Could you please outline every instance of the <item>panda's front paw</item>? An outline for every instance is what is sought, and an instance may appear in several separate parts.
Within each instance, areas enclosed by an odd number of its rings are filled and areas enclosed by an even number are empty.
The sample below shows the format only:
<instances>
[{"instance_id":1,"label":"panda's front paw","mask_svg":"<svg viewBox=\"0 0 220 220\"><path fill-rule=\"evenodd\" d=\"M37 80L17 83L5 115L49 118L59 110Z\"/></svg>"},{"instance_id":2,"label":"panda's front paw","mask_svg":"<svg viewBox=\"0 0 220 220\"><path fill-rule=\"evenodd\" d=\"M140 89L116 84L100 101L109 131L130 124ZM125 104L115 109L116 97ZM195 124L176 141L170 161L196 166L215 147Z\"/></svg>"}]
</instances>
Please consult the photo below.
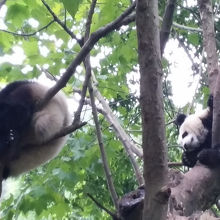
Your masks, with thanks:
<instances>
[{"instance_id":1,"label":"panda's front paw","mask_svg":"<svg viewBox=\"0 0 220 220\"><path fill-rule=\"evenodd\" d=\"M190 167L194 167L197 161L197 154L195 154L191 152L184 151L182 155L182 162L184 166Z\"/></svg>"},{"instance_id":2,"label":"panda's front paw","mask_svg":"<svg viewBox=\"0 0 220 220\"><path fill-rule=\"evenodd\" d=\"M220 150L218 149L203 149L198 155L198 160L203 164L208 166L212 168L219 166L220 166Z\"/></svg>"}]
</instances>

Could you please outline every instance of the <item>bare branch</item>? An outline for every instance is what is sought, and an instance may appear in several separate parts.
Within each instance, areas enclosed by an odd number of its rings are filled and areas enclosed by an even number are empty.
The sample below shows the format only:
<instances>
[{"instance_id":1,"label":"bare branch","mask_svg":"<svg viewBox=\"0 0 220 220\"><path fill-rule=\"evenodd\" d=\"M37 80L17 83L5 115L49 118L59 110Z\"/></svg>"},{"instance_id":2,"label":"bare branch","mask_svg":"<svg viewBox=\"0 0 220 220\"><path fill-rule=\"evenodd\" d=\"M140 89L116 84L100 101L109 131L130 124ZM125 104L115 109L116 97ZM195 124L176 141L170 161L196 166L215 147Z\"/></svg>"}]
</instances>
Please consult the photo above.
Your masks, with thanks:
<instances>
[{"instance_id":1,"label":"bare branch","mask_svg":"<svg viewBox=\"0 0 220 220\"><path fill-rule=\"evenodd\" d=\"M87 193L87 195L99 208L103 210L111 216L114 220L118 219L117 215L106 208L94 198L91 194Z\"/></svg>"},{"instance_id":2,"label":"bare branch","mask_svg":"<svg viewBox=\"0 0 220 220\"><path fill-rule=\"evenodd\" d=\"M84 39L84 41L88 40L90 33L91 26L93 14L94 14L94 10L96 5L97 0L93 0L90 7L89 14L88 12L88 17L86 23L86 29Z\"/></svg>"},{"instance_id":3,"label":"bare branch","mask_svg":"<svg viewBox=\"0 0 220 220\"><path fill-rule=\"evenodd\" d=\"M92 84L90 82L89 89L90 97L91 101L92 109L93 116L96 128L96 132L99 145L102 159L103 165L105 172L106 177L108 186L112 199L113 202L116 209L117 211L118 209L118 197L114 186L110 169L107 161L107 157L105 151L102 137L101 130L98 119L97 111L95 103L95 100L93 92Z\"/></svg>"},{"instance_id":4,"label":"bare branch","mask_svg":"<svg viewBox=\"0 0 220 220\"><path fill-rule=\"evenodd\" d=\"M183 166L182 162L168 162L168 167L171 168L179 166Z\"/></svg>"},{"instance_id":5,"label":"bare branch","mask_svg":"<svg viewBox=\"0 0 220 220\"><path fill-rule=\"evenodd\" d=\"M160 45L161 55L163 54L165 46L169 38L170 32L172 25L173 20L173 16L175 9L176 4L176 0L169 0L166 7L163 19L160 34Z\"/></svg>"},{"instance_id":6,"label":"bare branch","mask_svg":"<svg viewBox=\"0 0 220 220\"><path fill-rule=\"evenodd\" d=\"M57 133L50 137L50 138L46 140L42 143L41 143L42 145L47 144L54 140L58 138L63 137L73 132L87 124L86 122L82 122L82 123L72 125L65 127ZM28 147L32 147L37 146L39 145L32 144L31 146L29 143ZM21 147L24 148L27 146L25 145L23 146Z\"/></svg>"},{"instance_id":7,"label":"bare branch","mask_svg":"<svg viewBox=\"0 0 220 220\"><path fill-rule=\"evenodd\" d=\"M73 124L78 124L80 120L80 116L84 105L86 94L87 89L88 85L91 75L91 70L90 59L89 52L84 61L84 65L86 70L86 74L81 93L81 97L77 111L75 112ZM92 18L94 11L96 3L96 0L93 0L91 4L89 12L88 17L86 24L86 29L84 38L85 42L89 37L90 33L90 28L92 20Z\"/></svg>"},{"instance_id":8,"label":"bare branch","mask_svg":"<svg viewBox=\"0 0 220 220\"><path fill-rule=\"evenodd\" d=\"M38 33L44 30L45 29L47 29L51 24L55 22L55 20L51 20L53 21L50 21L47 25L32 33L19 33L13 32L6 30L0 29L1 32L3 32L17 36L26 37L28 37L36 35L36 33Z\"/></svg>"},{"instance_id":9,"label":"bare branch","mask_svg":"<svg viewBox=\"0 0 220 220\"><path fill-rule=\"evenodd\" d=\"M175 22L173 22L172 25L175 28L181 29L186 31L193 32L202 32L202 29L198 28L191 27L179 24ZM135 21L136 17L136 13L132 13L132 14L126 17L121 23L121 25L128 25L130 23ZM159 15L159 20L162 21L163 21L163 17L162 19Z\"/></svg>"},{"instance_id":10,"label":"bare branch","mask_svg":"<svg viewBox=\"0 0 220 220\"><path fill-rule=\"evenodd\" d=\"M57 138L65 136L73 132L87 124L86 122L80 122L82 123L75 124L65 127L60 131L52 137L51 136L50 140L47 140L47 142L49 142Z\"/></svg>"}]
</instances>

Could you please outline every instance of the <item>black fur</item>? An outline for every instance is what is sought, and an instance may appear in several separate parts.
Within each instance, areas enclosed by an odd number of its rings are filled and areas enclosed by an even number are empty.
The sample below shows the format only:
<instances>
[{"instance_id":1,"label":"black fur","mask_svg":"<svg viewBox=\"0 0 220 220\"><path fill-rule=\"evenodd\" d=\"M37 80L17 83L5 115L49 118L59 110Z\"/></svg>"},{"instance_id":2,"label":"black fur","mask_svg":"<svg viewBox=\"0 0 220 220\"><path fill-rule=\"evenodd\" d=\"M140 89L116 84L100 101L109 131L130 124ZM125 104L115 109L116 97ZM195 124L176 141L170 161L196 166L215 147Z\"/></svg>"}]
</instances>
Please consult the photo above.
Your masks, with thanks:
<instances>
[{"instance_id":1,"label":"black fur","mask_svg":"<svg viewBox=\"0 0 220 220\"><path fill-rule=\"evenodd\" d=\"M204 149L198 154L198 158L201 163L208 166L212 168L214 168L218 166L220 166L220 148L216 149L213 148L209 149Z\"/></svg>"},{"instance_id":2,"label":"black fur","mask_svg":"<svg viewBox=\"0 0 220 220\"><path fill-rule=\"evenodd\" d=\"M195 150L189 149L191 150L186 150L183 152L182 159L183 165L190 167L192 167L196 164L197 160L206 165L215 166L213 165L219 164L220 166L220 146L215 149L211 149L212 143L212 131L213 111L213 97L211 94L208 100L207 105L209 108L210 113L207 118L200 118L204 127L208 130L208 133L206 137L205 142L200 144L199 148L195 148ZM176 124L180 126L184 121L187 116L183 114L179 114L176 120Z\"/></svg>"},{"instance_id":3,"label":"black fur","mask_svg":"<svg viewBox=\"0 0 220 220\"><path fill-rule=\"evenodd\" d=\"M12 83L5 87L0 93L0 152L0 159L3 164L8 162L10 160L14 159L18 154L20 150L17 145L23 133L29 128L33 114L33 102L29 88L26 86L32 82L25 81L18 81L13 83Z\"/></svg>"},{"instance_id":4,"label":"black fur","mask_svg":"<svg viewBox=\"0 0 220 220\"><path fill-rule=\"evenodd\" d=\"M198 159L197 156L200 151L201 150L197 150L193 151L184 151L182 155L182 162L184 166L191 167L195 166L196 163Z\"/></svg>"},{"instance_id":5,"label":"black fur","mask_svg":"<svg viewBox=\"0 0 220 220\"><path fill-rule=\"evenodd\" d=\"M179 126L182 124L187 116L184 114L180 114L178 115L177 116L177 117L175 121L175 124Z\"/></svg>"}]
</instances>

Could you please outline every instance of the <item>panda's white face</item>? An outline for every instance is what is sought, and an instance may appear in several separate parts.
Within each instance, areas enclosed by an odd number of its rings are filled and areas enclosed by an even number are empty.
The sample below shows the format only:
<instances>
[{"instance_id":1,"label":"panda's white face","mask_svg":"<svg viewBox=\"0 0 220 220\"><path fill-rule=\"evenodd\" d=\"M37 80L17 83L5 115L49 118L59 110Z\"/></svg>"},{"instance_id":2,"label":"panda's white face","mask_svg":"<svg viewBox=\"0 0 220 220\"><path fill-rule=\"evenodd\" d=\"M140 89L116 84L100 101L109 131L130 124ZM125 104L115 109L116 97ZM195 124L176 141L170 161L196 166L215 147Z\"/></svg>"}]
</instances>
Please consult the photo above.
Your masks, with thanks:
<instances>
[{"instance_id":1,"label":"panda's white face","mask_svg":"<svg viewBox=\"0 0 220 220\"><path fill-rule=\"evenodd\" d=\"M179 131L178 142L185 150L190 151L196 150L196 148L200 147L200 144L204 142L208 133L208 131L203 125L201 120L198 116L198 115L193 114L195 115L190 115L187 117L186 118L180 127Z\"/></svg>"}]
</instances>

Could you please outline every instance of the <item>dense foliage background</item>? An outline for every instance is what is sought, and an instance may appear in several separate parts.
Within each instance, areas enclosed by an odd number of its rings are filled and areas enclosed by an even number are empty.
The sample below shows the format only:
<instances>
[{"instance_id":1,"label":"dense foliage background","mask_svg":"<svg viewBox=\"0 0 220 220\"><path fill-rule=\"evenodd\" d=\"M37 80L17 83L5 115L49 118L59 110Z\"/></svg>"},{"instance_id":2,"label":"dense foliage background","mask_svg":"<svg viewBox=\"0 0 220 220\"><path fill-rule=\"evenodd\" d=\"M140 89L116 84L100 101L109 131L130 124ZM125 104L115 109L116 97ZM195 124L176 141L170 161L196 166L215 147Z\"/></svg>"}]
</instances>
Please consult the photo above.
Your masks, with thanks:
<instances>
[{"instance_id":1,"label":"dense foliage background","mask_svg":"<svg viewBox=\"0 0 220 220\"><path fill-rule=\"evenodd\" d=\"M16 179L15 193L11 194L12 188L6 187L4 197L1 203L1 219L110 219L109 215L98 207L88 195L91 195L105 207L113 212L114 208L106 181L96 135L94 123L92 119L91 108L89 104L84 106L81 116L81 121L86 121L87 125L71 134L67 145L59 156L47 164ZM31 0L7 0L0 10L0 55L4 57L19 51L20 57L10 62L2 62L0 66L0 84L4 85L15 80L48 78L54 81L62 75L80 51L86 27L86 23L91 3L91 0ZM141 120L139 102L139 77L137 59L137 39L134 16L126 23L121 23L120 27L103 36L95 45L91 51L91 59L92 71L96 80L97 89L106 100L116 118L129 136L132 143L141 149ZM191 61L193 74L200 77L199 83L192 102L180 109L173 104L171 82L169 81L170 63L168 59L163 58L163 66L164 76L163 87L167 144L169 152L169 162L181 162L181 150L176 143L177 128L172 123L178 111L193 112L198 103L204 107L209 93L207 77L205 70L199 15L197 3L189 0L178 0L172 31L170 37L178 42L179 46L183 48ZM105 149L115 188L119 198L139 186L131 164L118 135L106 118L105 114L99 114L99 122L101 127ZM98 0L94 12L91 25L91 33L113 21L123 13L133 2L128 0ZM80 93L85 77L84 65L80 63L64 90L71 101L70 108L73 113L80 98ZM218 51L220 47L220 13L219 0L213 1L215 17L216 38ZM159 0L159 16L163 17L166 4L166 0ZM135 155L136 160L141 170L142 164L141 158ZM11 186L10 179L5 185ZM176 169L184 169L178 165ZM101 108L98 102L96 107ZM102 113L102 108L98 111Z\"/></svg>"}]
</instances>

